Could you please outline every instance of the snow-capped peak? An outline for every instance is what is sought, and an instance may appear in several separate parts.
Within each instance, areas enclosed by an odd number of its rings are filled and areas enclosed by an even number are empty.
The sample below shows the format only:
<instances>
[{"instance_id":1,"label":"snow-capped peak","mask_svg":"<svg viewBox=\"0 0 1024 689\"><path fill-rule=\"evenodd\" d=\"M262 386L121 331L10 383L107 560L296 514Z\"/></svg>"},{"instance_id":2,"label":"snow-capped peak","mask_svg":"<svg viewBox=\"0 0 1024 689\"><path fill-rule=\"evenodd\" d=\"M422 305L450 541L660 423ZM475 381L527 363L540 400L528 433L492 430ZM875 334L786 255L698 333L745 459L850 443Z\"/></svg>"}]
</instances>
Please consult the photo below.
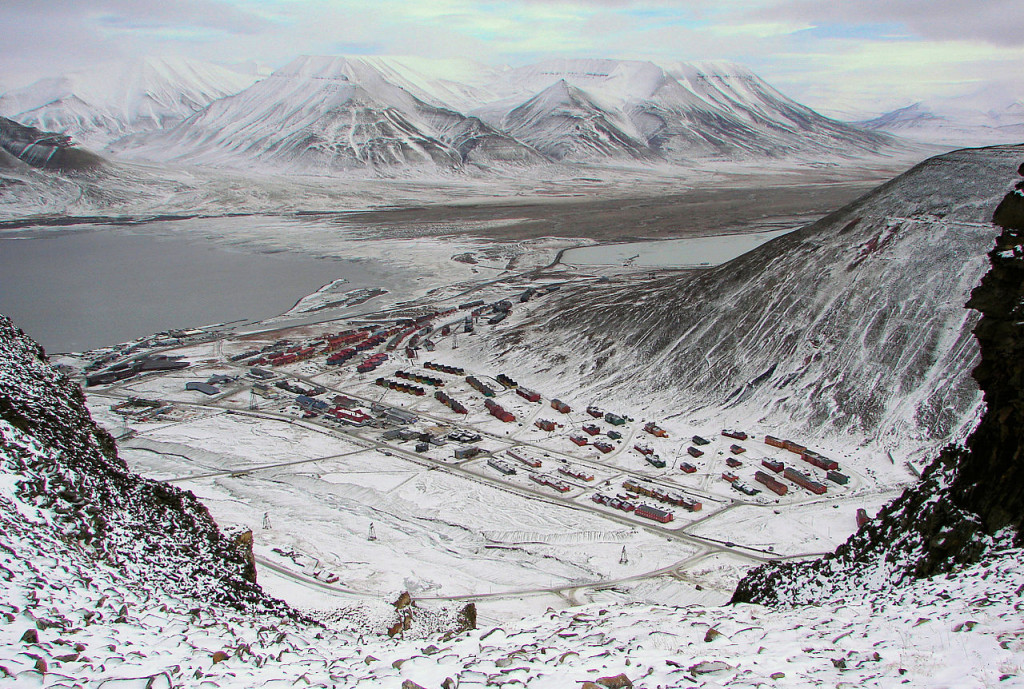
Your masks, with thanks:
<instances>
[{"instance_id":1,"label":"snow-capped peak","mask_svg":"<svg viewBox=\"0 0 1024 689\"><path fill-rule=\"evenodd\" d=\"M0 99L0 113L21 123L44 130L66 133L90 146L101 146L125 134L142 130L162 128L188 117L214 100L237 92L252 84L258 77L209 63L182 57L147 57L134 62L109 64L38 81L28 86L5 93Z\"/></svg>"}]
</instances>

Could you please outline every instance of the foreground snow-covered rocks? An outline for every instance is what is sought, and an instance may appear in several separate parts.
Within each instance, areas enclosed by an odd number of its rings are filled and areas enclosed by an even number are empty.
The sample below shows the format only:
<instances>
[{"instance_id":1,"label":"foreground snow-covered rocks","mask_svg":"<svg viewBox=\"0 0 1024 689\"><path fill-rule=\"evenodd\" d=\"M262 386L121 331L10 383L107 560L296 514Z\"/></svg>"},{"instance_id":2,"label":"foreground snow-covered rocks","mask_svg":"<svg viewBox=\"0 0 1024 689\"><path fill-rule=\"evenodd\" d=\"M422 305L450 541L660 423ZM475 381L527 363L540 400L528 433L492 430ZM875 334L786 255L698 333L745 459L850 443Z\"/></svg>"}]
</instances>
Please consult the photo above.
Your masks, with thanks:
<instances>
[{"instance_id":1,"label":"foreground snow-covered rocks","mask_svg":"<svg viewBox=\"0 0 1024 689\"><path fill-rule=\"evenodd\" d=\"M123 574L92 562L32 525L29 518L9 519L4 512L5 542L0 554L4 596L0 608L0 676L5 686L104 686L108 687L399 686L407 680L427 688L518 684L536 687L566 687L590 680L600 686L631 686L598 681L622 674L636 687L699 686L857 686L980 687L1019 677L1024 665L1024 632L1021 628L1023 580L1020 549L1006 549L967 569L921 582L885 596L854 595L829 605L778 610L749 604L726 607L590 606L526 619L504 627L478 629L453 638L399 639L325 629L287 616L242 613L160 591L127 586Z\"/></svg>"},{"instance_id":2,"label":"foreground snow-covered rocks","mask_svg":"<svg viewBox=\"0 0 1024 689\"><path fill-rule=\"evenodd\" d=\"M322 623L267 598L243 578L245 558L234 554L186 495L120 472L119 463L69 387L43 359L32 343L3 318L3 341L0 454L4 471L0 485L0 676L5 686L199 687L352 686L460 687L518 684L545 687L787 686L830 685L984 686L1018 677L1024 662L1024 634L1020 622L1024 576L1019 548L995 550L970 567L880 593L857 591L819 607L771 609L755 605L682 608L644 605L590 606L528 618L499 627L441 634L443 617L413 608L410 628L389 639L382 632L391 615L406 616L386 603L321 616ZM177 518L165 523L147 490L185 507ZM129 490L118 498L102 490L104 476L117 476ZM88 538L86 516L103 514L111 527ZM39 482L60 475L69 484L54 496ZM165 570L172 566L189 572L188 580ZM192 568L176 556L192 552Z\"/></svg>"}]
</instances>

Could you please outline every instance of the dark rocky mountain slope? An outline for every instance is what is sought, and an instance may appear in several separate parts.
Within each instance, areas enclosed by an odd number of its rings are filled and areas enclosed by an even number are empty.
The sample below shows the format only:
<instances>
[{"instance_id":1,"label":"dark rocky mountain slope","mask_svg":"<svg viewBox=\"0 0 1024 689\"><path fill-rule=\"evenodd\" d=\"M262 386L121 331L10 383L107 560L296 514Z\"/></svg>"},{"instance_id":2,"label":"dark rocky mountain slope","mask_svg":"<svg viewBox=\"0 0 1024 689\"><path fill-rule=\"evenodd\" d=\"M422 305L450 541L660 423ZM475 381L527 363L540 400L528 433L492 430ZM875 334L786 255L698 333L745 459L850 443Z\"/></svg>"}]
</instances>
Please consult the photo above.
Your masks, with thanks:
<instances>
[{"instance_id":1,"label":"dark rocky mountain slope","mask_svg":"<svg viewBox=\"0 0 1024 689\"><path fill-rule=\"evenodd\" d=\"M103 163L103 159L91 152L75 145L69 137L59 133L41 131L33 127L23 125L4 117L0 117L0 150L34 167L67 172L89 170L98 167Z\"/></svg>"},{"instance_id":2,"label":"dark rocky mountain slope","mask_svg":"<svg viewBox=\"0 0 1024 689\"><path fill-rule=\"evenodd\" d=\"M55 371L45 360L44 351L4 316L0 316L0 460L5 491L0 492L0 515L7 534L23 528L26 515L34 517L30 530L41 531L68 545L81 558L119 570L129 583L244 609L282 612L289 610L284 604L265 595L256 583L256 572L248 549L223 536L205 508L191 493L133 474L118 456L113 438L91 421L80 386Z\"/></svg>"},{"instance_id":3,"label":"dark rocky mountain slope","mask_svg":"<svg viewBox=\"0 0 1024 689\"><path fill-rule=\"evenodd\" d=\"M889 505L832 554L818 561L764 566L752 571L739 585L733 599L737 602L777 602L818 603L855 589L879 590L909 577L923 577L952 570L959 565L976 562L994 546L1012 540L1019 546L1024 522L1024 356L1024 182L998 205L993 221L1003 229L989 255L991 267L967 305L982 314L975 331L982 358L972 374L984 393L986 412L964 447L948 447L937 457L918 484Z\"/></svg>"}]
</instances>

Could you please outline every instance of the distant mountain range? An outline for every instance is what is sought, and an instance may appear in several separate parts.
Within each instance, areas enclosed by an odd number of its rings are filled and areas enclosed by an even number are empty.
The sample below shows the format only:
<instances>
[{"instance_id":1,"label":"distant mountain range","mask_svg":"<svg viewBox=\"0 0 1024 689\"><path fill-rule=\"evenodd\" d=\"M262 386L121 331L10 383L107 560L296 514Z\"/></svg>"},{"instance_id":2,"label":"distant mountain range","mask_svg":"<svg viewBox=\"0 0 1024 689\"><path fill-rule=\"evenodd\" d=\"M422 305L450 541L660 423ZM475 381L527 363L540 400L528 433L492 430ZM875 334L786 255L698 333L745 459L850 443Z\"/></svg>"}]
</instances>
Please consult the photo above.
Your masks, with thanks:
<instances>
[{"instance_id":1,"label":"distant mountain range","mask_svg":"<svg viewBox=\"0 0 1024 689\"><path fill-rule=\"evenodd\" d=\"M182 58L146 58L136 62L110 65L41 80L22 88L7 91L0 95L0 114L25 125L49 132L59 132L71 136L83 145L99 149L116 139L129 134L172 126L218 99L235 93L249 86L261 76L254 64L232 69L210 63Z\"/></svg>"},{"instance_id":2,"label":"distant mountain range","mask_svg":"<svg viewBox=\"0 0 1024 689\"><path fill-rule=\"evenodd\" d=\"M404 58L302 56L261 80L251 67L245 73L187 60L148 60L115 74L104 70L42 81L0 96L0 114L43 130L66 133L108 155L131 159L246 167L256 159L273 166L306 171L426 165L442 169L564 162L644 162L682 164L698 159L749 159L800 156L824 157L873 155L894 146L893 137L822 116L779 92L748 69L729 63L681 63L660 65L645 61L594 59L551 60L517 68L492 68L465 61L435 61Z\"/></svg>"},{"instance_id":3,"label":"distant mountain range","mask_svg":"<svg viewBox=\"0 0 1024 689\"><path fill-rule=\"evenodd\" d=\"M857 123L861 127L875 131L882 131L908 139L951 146L973 146L1017 142L1024 142L1024 100L1003 100L988 107L968 107L967 102L950 99L940 99L933 103L918 102Z\"/></svg>"}]
</instances>

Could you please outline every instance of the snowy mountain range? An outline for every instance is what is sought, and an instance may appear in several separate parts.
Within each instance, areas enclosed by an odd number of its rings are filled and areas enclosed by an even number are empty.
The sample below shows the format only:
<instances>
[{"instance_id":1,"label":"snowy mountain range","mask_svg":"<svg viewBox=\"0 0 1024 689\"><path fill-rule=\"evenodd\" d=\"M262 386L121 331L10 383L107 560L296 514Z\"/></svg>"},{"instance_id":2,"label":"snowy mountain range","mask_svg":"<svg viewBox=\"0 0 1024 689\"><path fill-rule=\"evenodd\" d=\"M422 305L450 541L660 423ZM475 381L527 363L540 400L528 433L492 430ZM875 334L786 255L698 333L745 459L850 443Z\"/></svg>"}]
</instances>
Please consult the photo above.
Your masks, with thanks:
<instances>
[{"instance_id":1,"label":"snowy mountain range","mask_svg":"<svg viewBox=\"0 0 1024 689\"><path fill-rule=\"evenodd\" d=\"M980 95L972 98L956 99L938 99L932 102L917 102L856 124L869 130L886 132L906 139L945 145L976 146L1024 141L1024 101L1009 99L1004 96ZM976 106L977 102L988 103L980 107Z\"/></svg>"},{"instance_id":2,"label":"snowy mountain range","mask_svg":"<svg viewBox=\"0 0 1024 689\"><path fill-rule=\"evenodd\" d=\"M642 161L681 164L697 159L752 159L789 156L842 157L878 154L894 146L893 138L827 118L781 94L749 70L731 63L657 64L645 61L596 59L553 60L522 67L498 69L467 62L411 60L407 58L302 56L262 79L220 67L182 60L148 60L113 78L98 71L39 82L0 97L0 114L44 130L68 133L85 144L123 158L248 167L255 158L279 168L313 170L426 165L442 169L563 162Z\"/></svg>"},{"instance_id":3,"label":"snowy mountain range","mask_svg":"<svg viewBox=\"0 0 1024 689\"><path fill-rule=\"evenodd\" d=\"M580 59L547 61L503 72L494 88L500 98L477 109L482 117L540 149L557 154L577 149L580 153L568 157L587 157L594 152L615 157L647 157L678 162L694 157L719 156L781 156L815 151L821 154L865 154L879 151L892 141L822 116L782 94L747 68L728 62L679 63L662 65L644 61Z\"/></svg>"},{"instance_id":4,"label":"snowy mountain range","mask_svg":"<svg viewBox=\"0 0 1024 689\"><path fill-rule=\"evenodd\" d=\"M186 58L148 57L135 62L108 65L41 80L22 88L6 91L0 97L0 114L28 126L69 135L86 146L100 148L126 134L168 127L191 115L215 100L242 90L259 78L258 69L252 65L241 65L238 70Z\"/></svg>"},{"instance_id":5,"label":"snowy mountain range","mask_svg":"<svg viewBox=\"0 0 1024 689\"><path fill-rule=\"evenodd\" d=\"M443 168L477 160L527 162L539 162L541 157L528 147L478 120L427 102L387 80L382 73L366 62L330 57L311 57L298 59L238 94L216 101L173 128L132 137L117 143L111 150L131 156L218 163L259 160L276 164L332 168L430 163Z\"/></svg>"}]
</instances>

